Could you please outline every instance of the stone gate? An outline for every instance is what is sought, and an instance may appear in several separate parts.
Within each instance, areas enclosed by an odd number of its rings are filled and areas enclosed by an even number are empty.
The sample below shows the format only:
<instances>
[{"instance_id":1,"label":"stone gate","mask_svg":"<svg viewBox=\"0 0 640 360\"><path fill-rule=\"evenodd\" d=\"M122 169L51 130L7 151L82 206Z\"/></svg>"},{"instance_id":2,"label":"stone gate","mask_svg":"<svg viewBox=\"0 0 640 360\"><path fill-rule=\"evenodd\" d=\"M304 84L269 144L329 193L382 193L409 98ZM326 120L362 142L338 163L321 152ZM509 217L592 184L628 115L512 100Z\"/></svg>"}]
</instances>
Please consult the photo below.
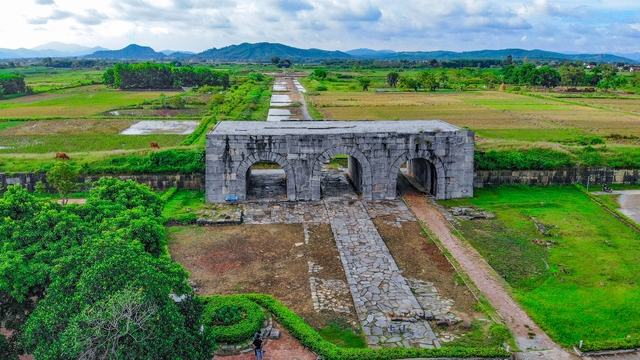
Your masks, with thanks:
<instances>
[{"instance_id":1,"label":"stone gate","mask_svg":"<svg viewBox=\"0 0 640 360\"><path fill-rule=\"evenodd\" d=\"M365 200L395 199L397 176L402 165L407 163L407 172L415 178L438 199L447 199L473 196L474 133L438 120L416 120L412 121L358 121L274 122L228 121L219 123L207 136L206 161L206 197L208 202L225 202L227 195L236 195L240 201L245 200L251 174L251 166L257 162L266 161L279 164L286 174L287 200L321 200L320 186L322 166L335 156L343 154L348 156L348 173L350 180Z\"/></svg>"}]
</instances>

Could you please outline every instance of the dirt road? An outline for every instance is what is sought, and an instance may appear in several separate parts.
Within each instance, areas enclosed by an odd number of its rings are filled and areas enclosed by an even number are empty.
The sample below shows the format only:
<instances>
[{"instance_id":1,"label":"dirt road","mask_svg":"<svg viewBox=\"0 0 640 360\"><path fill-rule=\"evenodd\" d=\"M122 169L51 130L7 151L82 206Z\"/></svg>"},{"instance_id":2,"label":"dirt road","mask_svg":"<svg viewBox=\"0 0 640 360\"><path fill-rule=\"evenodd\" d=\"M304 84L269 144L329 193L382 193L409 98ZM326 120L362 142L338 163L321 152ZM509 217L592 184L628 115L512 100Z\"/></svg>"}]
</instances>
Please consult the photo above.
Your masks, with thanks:
<instances>
[{"instance_id":1,"label":"dirt road","mask_svg":"<svg viewBox=\"0 0 640 360\"><path fill-rule=\"evenodd\" d=\"M619 211L639 224L640 224L640 190L627 190L625 191L614 191L614 194L619 194L621 195L619 199L620 207Z\"/></svg>"},{"instance_id":2,"label":"dirt road","mask_svg":"<svg viewBox=\"0 0 640 360\"><path fill-rule=\"evenodd\" d=\"M409 206L415 214L417 218L424 222L428 227L439 239L443 246L447 249L460 265L462 271L468 275L485 297L497 311L516 338L517 344L525 353L519 355L518 359L573 359L577 357L561 348L551 340L545 332L536 325L526 313L511 297L505 289L505 283L481 256L481 255L466 242L453 235L452 230L449 223L439 210L424 195L415 193L406 193L405 198Z\"/></svg>"}]
</instances>

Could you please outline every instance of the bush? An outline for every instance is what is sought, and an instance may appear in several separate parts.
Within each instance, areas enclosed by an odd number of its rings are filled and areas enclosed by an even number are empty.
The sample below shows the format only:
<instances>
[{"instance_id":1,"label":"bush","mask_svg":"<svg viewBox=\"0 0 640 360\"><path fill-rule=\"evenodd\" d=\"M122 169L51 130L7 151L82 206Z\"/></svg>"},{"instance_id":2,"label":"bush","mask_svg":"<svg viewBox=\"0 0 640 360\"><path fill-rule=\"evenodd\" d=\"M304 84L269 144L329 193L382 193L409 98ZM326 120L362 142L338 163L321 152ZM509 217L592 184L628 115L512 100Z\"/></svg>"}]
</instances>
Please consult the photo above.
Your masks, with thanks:
<instances>
[{"instance_id":1,"label":"bush","mask_svg":"<svg viewBox=\"0 0 640 360\"><path fill-rule=\"evenodd\" d=\"M239 295L234 295L230 296L212 296L204 299L205 303L205 308L202 317L203 325L211 327L216 341L235 343L251 338L254 333L259 332L264 320L264 313L259 305L243 296Z\"/></svg>"},{"instance_id":2,"label":"bush","mask_svg":"<svg viewBox=\"0 0 640 360\"><path fill-rule=\"evenodd\" d=\"M314 91L326 91L329 89L324 85L319 85L314 88Z\"/></svg>"},{"instance_id":3,"label":"bush","mask_svg":"<svg viewBox=\"0 0 640 360\"><path fill-rule=\"evenodd\" d=\"M552 150L540 149L532 149L530 150L515 150L497 151L493 150L483 153L476 151L474 155L474 159L476 164L476 170L552 170L560 168L573 166L575 163L569 154Z\"/></svg>"},{"instance_id":4,"label":"bush","mask_svg":"<svg viewBox=\"0 0 640 360\"><path fill-rule=\"evenodd\" d=\"M362 349L350 348L340 348L325 340L296 314L269 295L252 294L243 296L255 302L274 314L285 328L306 347L317 354L322 358L328 360L383 360L409 358L462 357L484 357L507 358L511 355L504 348L467 348L455 347L435 349L399 348L387 348L377 349L366 348Z\"/></svg>"},{"instance_id":5,"label":"bush","mask_svg":"<svg viewBox=\"0 0 640 360\"><path fill-rule=\"evenodd\" d=\"M163 151L151 152L143 155L137 154L114 157L94 164L86 170L88 174L118 174L127 173L131 174L150 173L204 173L205 169L205 150L165 150Z\"/></svg>"}]
</instances>

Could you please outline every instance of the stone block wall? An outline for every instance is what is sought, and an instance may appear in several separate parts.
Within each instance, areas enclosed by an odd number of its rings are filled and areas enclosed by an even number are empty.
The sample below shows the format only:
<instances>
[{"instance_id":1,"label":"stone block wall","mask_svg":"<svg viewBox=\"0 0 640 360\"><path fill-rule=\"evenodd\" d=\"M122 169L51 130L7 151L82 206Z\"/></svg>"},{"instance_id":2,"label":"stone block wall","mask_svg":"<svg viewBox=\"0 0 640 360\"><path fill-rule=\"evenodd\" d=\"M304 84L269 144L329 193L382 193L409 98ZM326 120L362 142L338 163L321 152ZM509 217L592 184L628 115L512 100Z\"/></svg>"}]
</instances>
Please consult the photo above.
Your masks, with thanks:
<instances>
[{"instance_id":1,"label":"stone block wall","mask_svg":"<svg viewBox=\"0 0 640 360\"><path fill-rule=\"evenodd\" d=\"M599 168L581 167L577 166L572 168L546 171L535 170L517 171L503 170L481 171L475 171L474 187L479 188L498 185L507 184L542 185L568 185L576 183L587 184L587 180L591 176L590 184L597 184L608 183L606 184L620 183L635 184L640 182L640 170L636 169L616 169L603 167Z\"/></svg>"},{"instance_id":2,"label":"stone block wall","mask_svg":"<svg viewBox=\"0 0 640 360\"><path fill-rule=\"evenodd\" d=\"M80 175L77 182L82 185L86 181L96 181L103 177L115 177L124 180L131 180L148 185L154 190L163 191L173 187L199 191L204 190L204 174L178 174L174 175L166 174L151 174L129 175L106 175ZM31 192L35 191L35 186L37 182L42 181L47 187L48 192L55 192L55 189L50 186L46 180L46 174L42 173L20 173L10 174L0 173L0 184L3 190L0 193L4 192L8 186L18 184L26 188Z\"/></svg>"},{"instance_id":3,"label":"stone block wall","mask_svg":"<svg viewBox=\"0 0 640 360\"><path fill-rule=\"evenodd\" d=\"M309 134L307 129L293 123L291 128L300 127L300 134L293 130L289 132L261 134L257 124L256 129L231 131L217 134L215 129L207 135L206 193L208 202L224 202L227 196L233 195L242 200L246 199L248 172L253 164L260 161L271 161L279 164L285 172L287 180L287 196L289 200L319 200L322 165L337 155L345 154L349 156L351 178L360 188L363 198L367 200L392 199L396 197L397 174L400 166L411 159L420 158L432 164L436 174L435 196L439 199L446 199L473 196L473 165L474 135L472 131L459 129L444 131L437 129L411 133L390 131L390 124L382 131L373 126L368 131L350 132L347 124L343 133L334 132ZM418 121L395 122L400 126ZM248 128L252 124L236 125ZM287 129L288 123L283 124L281 129ZM350 122L336 122L341 126ZM357 160L358 170L353 167Z\"/></svg>"}]
</instances>

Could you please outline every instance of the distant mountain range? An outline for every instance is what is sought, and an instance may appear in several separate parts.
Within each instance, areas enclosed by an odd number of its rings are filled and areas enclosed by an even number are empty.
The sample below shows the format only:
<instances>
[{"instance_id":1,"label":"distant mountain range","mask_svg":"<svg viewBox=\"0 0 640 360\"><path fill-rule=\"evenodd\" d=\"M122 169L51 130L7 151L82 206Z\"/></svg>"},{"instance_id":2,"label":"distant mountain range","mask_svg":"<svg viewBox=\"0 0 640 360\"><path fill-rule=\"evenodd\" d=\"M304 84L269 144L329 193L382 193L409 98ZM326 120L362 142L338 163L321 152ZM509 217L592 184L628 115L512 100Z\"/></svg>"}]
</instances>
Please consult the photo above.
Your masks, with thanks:
<instances>
[{"instance_id":1,"label":"distant mountain range","mask_svg":"<svg viewBox=\"0 0 640 360\"><path fill-rule=\"evenodd\" d=\"M551 61L561 61L565 60L573 61L596 62L607 62L611 63L620 62L636 63L636 60L610 54L569 54L538 50L508 49L501 50L485 50L461 52L441 51L419 52L399 52L371 54L370 58L382 60L420 60L437 59L438 61L447 60L465 59L469 60L474 59L504 59L510 55L516 60L522 60L526 58L530 60Z\"/></svg>"},{"instance_id":2,"label":"distant mountain range","mask_svg":"<svg viewBox=\"0 0 640 360\"><path fill-rule=\"evenodd\" d=\"M76 57L91 54L97 51L106 50L106 48L100 47L94 47L92 48L74 44L69 44L58 42L53 42L45 44L29 49L24 48L16 49L10 49L0 48L0 59L10 59L33 58L58 57Z\"/></svg>"},{"instance_id":3,"label":"distant mountain range","mask_svg":"<svg viewBox=\"0 0 640 360\"><path fill-rule=\"evenodd\" d=\"M379 56L383 56L388 54L392 54L396 53L395 51L391 50L374 50L366 48L361 48L357 49L346 51L346 53L355 57L370 58L374 58Z\"/></svg>"},{"instance_id":4,"label":"distant mountain range","mask_svg":"<svg viewBox=\"0 0 640 360\"><path fill-rule=\"evenodd\" d=\"M640 61L640 52L637 52L633 53L624 54L620 53L615 53L614 55L620 56L626 58L638 61Z\"/></svg>"},{"instance_id":5,"label":"distant mountain range","mask_svg":"<svg viewBox=\"0 0 640 360\"><path fill-rule=\"evenodd\" d=\"M347 59L353 57L345 52L337 51L329 51L317 49L300 49L281 44L273 43L258 43L254 44L246 43L228 46L219 49L213 48L205 51L196 55L196 57L209 60L224 61L260 61L269 62L272 56L277 56L283 59L287 58L295 62L306 61L316 61L334 59Z\"/></svg>"},{"instance_id":6,"label":"distant mountain range","mask_svg":"<svg viewBox=\"0 0 640 360\"><path fill-rule=\"evenodd\" d=\"M0 59L38 58L47 57L81 57L95 59L124 60L192 59L217 61L222 62L255 62L262 61L266 63L274 56L298 62L316 62L325 60L344 59L409 60L419 61L433 59L439 60L474 59L504 59L510 55L516 60L524 59L546 61L561 61L608 62L613 63L617 62L638 63L640 59L640 53L630 54L588 54L560 53L541 50L508 49L496 50L487 50L460 52L444 51L433 51L397 52L390 50L375 50L363 48L346 51L330 51L318 49L302 49L276 43L245 43L224 47L219 49L213 48L199 53L165 50L158 52L149 47L132 44L120 50L109 50L100 47L90 48L78 45L53 42L30 49L0 49Z\"/></svg>"}]
</instances>

